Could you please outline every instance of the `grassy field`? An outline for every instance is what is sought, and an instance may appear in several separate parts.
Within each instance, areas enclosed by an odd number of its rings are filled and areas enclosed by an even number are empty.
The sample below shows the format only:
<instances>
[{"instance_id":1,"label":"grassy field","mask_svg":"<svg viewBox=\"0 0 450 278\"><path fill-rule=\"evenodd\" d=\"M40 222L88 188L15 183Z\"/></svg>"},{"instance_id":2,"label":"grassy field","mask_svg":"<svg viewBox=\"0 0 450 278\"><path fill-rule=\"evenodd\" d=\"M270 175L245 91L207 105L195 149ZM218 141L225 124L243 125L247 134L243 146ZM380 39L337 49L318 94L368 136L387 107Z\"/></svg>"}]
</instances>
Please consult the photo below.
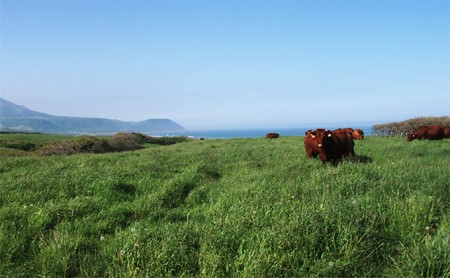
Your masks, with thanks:
<instances>
[{"instance_id":1,"label":"grassy field","mask_svg":"<svg viewBox=\"0 0 450 278\"><path fill-rule=\"evenodd\" d=\"M106 154L81 154L69 156L25 157L2 156L0 163L0 276L90 277L201 276L213 277L236 276L252 277L307 276L433 276L450 277L450 140L406 142L406 138L388 138L368 137L363 141L357 141L355 148L358 158L345 161L336 167L306 158L302 137L284 137L277 139L238 139L191 141L169 146L155 146L138 151Z\"/></svg>"}]
</instances>

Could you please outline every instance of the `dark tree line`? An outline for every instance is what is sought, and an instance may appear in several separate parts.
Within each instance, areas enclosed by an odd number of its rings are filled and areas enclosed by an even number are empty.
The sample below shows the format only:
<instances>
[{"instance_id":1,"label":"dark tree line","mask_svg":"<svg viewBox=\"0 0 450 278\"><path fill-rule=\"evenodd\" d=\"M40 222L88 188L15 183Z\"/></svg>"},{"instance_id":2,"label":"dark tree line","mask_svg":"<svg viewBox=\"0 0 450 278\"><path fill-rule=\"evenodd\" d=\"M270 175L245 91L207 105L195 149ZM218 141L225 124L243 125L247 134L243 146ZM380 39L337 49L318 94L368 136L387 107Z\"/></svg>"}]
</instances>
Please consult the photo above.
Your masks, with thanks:
<instances>
[{"instance_id":1,"label":"dark tree line","mask_svg":"<svg viewBox=\"0 0 450 278\"><path fill-rule=\"evenodd\" d=\"M439 125L444 127L446 126L450 126L450 116L443 116L441 117L421 117L415 118L400 122L395 122L384 124L379 124L373 125L372 130L372 134L376 136L406 136L414 131L417 127L425 125Z\"/></svg>"}]
</instances>

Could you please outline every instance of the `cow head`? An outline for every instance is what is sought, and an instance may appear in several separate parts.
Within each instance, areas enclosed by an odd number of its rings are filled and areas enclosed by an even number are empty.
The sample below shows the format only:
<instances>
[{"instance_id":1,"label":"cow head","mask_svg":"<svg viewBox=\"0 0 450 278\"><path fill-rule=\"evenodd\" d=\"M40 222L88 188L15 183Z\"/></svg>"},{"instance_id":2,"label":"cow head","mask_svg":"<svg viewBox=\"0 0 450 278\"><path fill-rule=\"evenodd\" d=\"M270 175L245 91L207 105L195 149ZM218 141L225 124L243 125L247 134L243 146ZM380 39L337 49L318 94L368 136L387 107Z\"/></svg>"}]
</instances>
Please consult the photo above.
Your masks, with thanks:
<instances>
[{"instance_id":1,"label":"cow head","mask_svg":"<svg viewBox=\"0 0 450 278\"><path fill-rule=\"evenodd\" d=\"M356 140L363 140L364 138L364 134L363 130L359 129L355 129L352 134L353 135L353 139Z\"/></svg>"},{"instance_id":2,"label":"cow head","mask_svg":"<svg viewBox=\"0 0 450 278\"><path fill-rule=\"evenodd\" d=\"M316 130L312 132L317 140L317 145L320 149L321 148L327 147L327 146L332 139L332 131L331 131L327 129L316 129Z\"/></svg>"},{"instance_id":3,"label":"cow head","mask_svg":"<svg viewBox=\"0 0 450 278\"><path fill-rule=\"evenodd\" d=\"M415 139L415 138L414 134L410 134L409 136L408 134L407 141L409 142Z\"/></svg>"}]
</instances>

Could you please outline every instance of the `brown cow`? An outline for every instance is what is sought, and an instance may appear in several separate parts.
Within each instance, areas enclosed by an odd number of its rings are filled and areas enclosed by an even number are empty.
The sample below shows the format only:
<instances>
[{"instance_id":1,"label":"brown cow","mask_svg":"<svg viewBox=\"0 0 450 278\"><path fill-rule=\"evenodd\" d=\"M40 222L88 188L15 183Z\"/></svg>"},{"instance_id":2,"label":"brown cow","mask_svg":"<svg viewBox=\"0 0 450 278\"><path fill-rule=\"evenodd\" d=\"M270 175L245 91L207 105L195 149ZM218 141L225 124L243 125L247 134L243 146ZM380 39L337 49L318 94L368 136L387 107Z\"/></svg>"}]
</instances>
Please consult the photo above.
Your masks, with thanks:
<instances>
[{"instance_id":1,"label":"brown cow","mask_svg":"<svg viewBox=\"0 0 450 278\"><path fill-rule=\"evenodd\" d=\"M319 157L323 163L331 160L335 166L344 156L354 156L354 144L353 140L352 135L348 133L343 129L332 131L325 129L317 129L311 132L311 137L314 136L315 142L319 151Z\"/></svg>"},{"instance_id":2,"label":"brown cow","mask_svg":"<svg viewBox=\"0 0 450 278\"><path fill-rule=\"evenodd\" d=\"M344 156L346 155L351 156L349 157L355 156L354 149L354 147L353 134L348 134L347 132L337 131L333 131L333 135L337 137L343 144L343 150Z\"/></svg>"},{"instance_id":3,"label":"brown cow","mask_svg":"<svg viewBox=\"0 0 450 278\"><path fill-rule=\"evenodd\" d=\"M275 138L279 138L279 134L277 133L267 133L266 136L266 138L274 139Z\"/></svg>"},{"instance_id":4,"label":"brown cow","mask_svg":"<svg viewBox=\"0 0 450 278\"><path fill-rule=\"evenodd\" d=\"M306 153L308 158L315 157L317 157L319 154L319 148L317 144L316 134L312 134L313 130L307 130L309 131L305 132L304 145Z\"/></svg>"},{"instance_id":5,"label":"brown cow","mask_svg":"<svg viewBox=\"0 0 450 278\"><path fill-rule=\"evenodd\" d=\"M446 138L450 138L450 127L445 127L443 129L445 139Z\"/></svg>"},{"instance_id":6,"label":"brown cow","mask_svg":"<svg viewBox=\"0 0 450 278\"><path fill-rule=\"evenodd\" d=\"M353 140L363 140L364 138L364 134L363 130L359 129L347 128L340 128L333 131L343 130L348 133L353 137Z\"/></svg>"},{"instance_id":7,"label":"brown cow","mask_svg":"<svg viewBox=\"0 0 450 278\"><path fill-rule=\"evenodd\" d=\"M436 140L443 139L444 137L444 130L442 127L435 125L431 126L421 126L419 127L415 130L407 137L407 141L411 141L415 139L422 140L427 139L432 140Z\"/></svg>"}]
</instances>

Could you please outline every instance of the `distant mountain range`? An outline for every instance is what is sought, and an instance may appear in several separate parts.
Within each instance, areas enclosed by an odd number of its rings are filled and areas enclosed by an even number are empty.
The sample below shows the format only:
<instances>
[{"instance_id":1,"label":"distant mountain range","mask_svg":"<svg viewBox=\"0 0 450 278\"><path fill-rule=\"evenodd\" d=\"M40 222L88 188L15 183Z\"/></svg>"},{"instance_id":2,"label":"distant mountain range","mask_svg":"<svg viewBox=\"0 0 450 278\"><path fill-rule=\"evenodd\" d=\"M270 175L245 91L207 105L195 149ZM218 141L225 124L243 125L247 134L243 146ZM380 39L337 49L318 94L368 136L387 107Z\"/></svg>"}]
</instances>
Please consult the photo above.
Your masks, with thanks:
<instances>
[{"instance_id":1,"label":"distant mountain range","mask_svg":"<svg viewBox=\"0 0 450 278\"><path fill-rule=\"evenodd\" d=\"M68 134L111 134L119 132L139 132L143 133L183 131L185 129L181 125L169 119L150 119L138 122L129 122L100 118L68 117L51 115L31 110L23 106L15 104L0 97L0 131L36 132L45 133Z\"/></svg>"}]
</instances>

